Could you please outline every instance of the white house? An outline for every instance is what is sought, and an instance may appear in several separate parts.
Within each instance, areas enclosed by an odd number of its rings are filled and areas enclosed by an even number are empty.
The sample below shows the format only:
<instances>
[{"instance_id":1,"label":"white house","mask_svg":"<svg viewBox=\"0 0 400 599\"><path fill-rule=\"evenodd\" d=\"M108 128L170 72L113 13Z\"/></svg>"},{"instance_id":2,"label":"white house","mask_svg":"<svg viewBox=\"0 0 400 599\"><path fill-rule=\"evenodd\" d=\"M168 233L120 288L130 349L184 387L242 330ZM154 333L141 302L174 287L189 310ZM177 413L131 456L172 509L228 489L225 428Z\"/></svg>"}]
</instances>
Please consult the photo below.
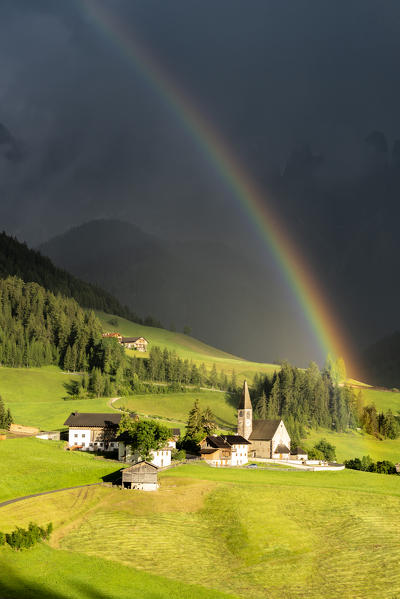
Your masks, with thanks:
<instances>
[{"instance_id":1,"label":"white house","mask_svg":"<svg viewBox=\"0 0 400 599\"><path fill-rule=\"evenodd\" d=\"M94 451L98 450L105 451L118 451L117 433L122 414L110 413L112 414L100 413L86 413L72 412L64 424L69 427L68 438L68 443L69 447L88 451Z\"/></svg>"},{"instance_id":2,"label":"white house","mask_svg":"<svg viewBox=\"0 0 400 599\"><path fill-rule=\"evenodd\" d=\"M248 446L251 444L245 438L239 435L211 435L203 439L200 444L201 450L201 458L209 464L216 467L229 466L240 466L248 462Z\"/></svg>"}]
</instances>

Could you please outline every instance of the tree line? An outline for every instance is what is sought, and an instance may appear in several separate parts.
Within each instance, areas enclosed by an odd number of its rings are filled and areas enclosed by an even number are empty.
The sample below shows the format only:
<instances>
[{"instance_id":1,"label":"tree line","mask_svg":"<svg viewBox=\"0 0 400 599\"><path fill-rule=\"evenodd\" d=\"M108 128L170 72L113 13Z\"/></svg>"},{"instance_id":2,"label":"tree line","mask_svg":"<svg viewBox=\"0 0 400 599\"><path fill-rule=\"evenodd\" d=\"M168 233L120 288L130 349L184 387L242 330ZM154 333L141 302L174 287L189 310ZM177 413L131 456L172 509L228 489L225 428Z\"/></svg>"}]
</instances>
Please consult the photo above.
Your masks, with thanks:
<instances>
[{"instance_id":1,"label":"tree line","mask_svg":"<svg viewBox=\"0 0 400 599\"><path fill-rule=\"evenodd\" d=\"M5 278L9 276L15 276L25 281L37 283L57 295L60 294L68 298L74 298L82 307L95 310L99 310L125 318L149 326L161 327L161 323L150 315L142 319L127 306L121 304L113 295L96 285L87 283L75 277L66 271L55 266L50 259L44 256L38 251L32 250L24 243L19 242L15 237L9 236L3 231L0 235L0 277Z\"/></svg>"}]
</instances>

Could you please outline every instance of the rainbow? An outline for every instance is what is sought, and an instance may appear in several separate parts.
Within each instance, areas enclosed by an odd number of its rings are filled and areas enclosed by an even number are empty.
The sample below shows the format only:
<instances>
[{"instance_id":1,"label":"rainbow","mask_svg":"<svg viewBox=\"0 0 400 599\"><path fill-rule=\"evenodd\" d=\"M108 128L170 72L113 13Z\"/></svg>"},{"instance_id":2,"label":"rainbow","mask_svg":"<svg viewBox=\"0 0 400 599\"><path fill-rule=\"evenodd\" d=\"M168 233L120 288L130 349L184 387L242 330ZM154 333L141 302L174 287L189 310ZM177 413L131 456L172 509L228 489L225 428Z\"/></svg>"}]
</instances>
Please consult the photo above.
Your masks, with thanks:
<instances>
[{"instance_id":1,"label":"rainbow","mask_svg":"<svg viewBox=\"0 0 400 599\"><path fill-rule=\"evenodd\" d=\"M261 238L272 253L279 267L302 309L323 354L344 358L348 369L355 368L349 352L349 345L333 317L333 313L299 251L293 244L275 214L267 206L263 196L217 132L196 109L191 101L150 53L114 15L104 8L104 4L94 0L80 0L80 5L90 23L112 41L130 65L134 67L169 108L231 191L243 210L251 221Z\"/></svg>"}]
</instances>

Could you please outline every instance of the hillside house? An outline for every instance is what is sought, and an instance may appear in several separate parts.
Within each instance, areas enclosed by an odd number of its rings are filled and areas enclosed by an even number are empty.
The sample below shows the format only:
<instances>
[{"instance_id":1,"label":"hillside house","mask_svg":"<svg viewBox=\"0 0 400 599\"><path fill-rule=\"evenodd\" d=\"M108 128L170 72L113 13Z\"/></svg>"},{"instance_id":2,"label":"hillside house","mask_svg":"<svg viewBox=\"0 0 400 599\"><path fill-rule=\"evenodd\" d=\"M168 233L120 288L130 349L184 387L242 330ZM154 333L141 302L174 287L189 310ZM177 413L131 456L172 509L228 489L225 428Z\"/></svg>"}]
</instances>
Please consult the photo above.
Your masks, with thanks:
<instances>
[{"instance_id":1,"label":"hillside house","mask_svg":"<svg viewBox=\"0 0 400 599\"><path fill-rule=\"evenodd\" d=\"M122 486L125 488L148 491L154 491L159 487L158 480L158 468L153 464L146 461L141 461L123 470L122 475Z\"/></svg>"},{"instance_id":2,"label":"hillside house","mask_svg":"<svg viewBox=\"0 0 400 599\"><path fill-rule=\"evenodd\" d=\"M151 454L150 463L160 468L163 468L171 465L172 457L172 450L176 448L176 441L180 434L180 429L171 429L171 436L168 440L165 447L152 451ZM129 438L125 432L119 435L118 440L118 460L124 462L131 462L135 464L142 462L142 456L137 452L133 452L128 442Z\"/></svg>"},{"instance_id":3,"label":"hillside house","mask_svg":"<svg viewBox=\"0 0 400 599\"><path fill-rule=\"evenodd\" d=\"M114 332L110 332L106 333L103 333L102 336L104 338L113 338L117 339L117 340L120 344L122 340L122 336L120 333Z\"/></svg>"},{"instance_id":4,"label":"hillside house","mask_svg":"<svg viewBox=\"0 0 400 599\"><path fill-rule=\"evenodd\" d=\"M210 465L218 467L229 466L239 466L248 463L248 447L250 444L244 437L237 435L210 435L201 441L200 445L201 449L200 453L202 459Z\"/></svg>"},{"instance_id":5,"label":"hillside house","mask_svg":"<svg viewBox=\"0 0 400 599\"><path fill-rule=\"evenodd\" d=\"M118 451L117 433L122 414L110 413L86 413L72 412L64 424L69 427L68 438L68 446L87 451Z\"/></svg>"},{"instance_id":6,"label":"hillside house","mask_svg":"<svg viewBox=\"0 0 400 599\"><path fill-rule=\"evenodd\" d=\"M253 457L275 459L290 459L290 437L282 419L268 420L253 420L253 412L247 382L244 381L242 393L238 408L238 425L237 429L238 435L242 436L250 442L248 453L249 457Z\"/></svg>"},{"instance_id":7,"label":"hillside house","mask_svg":"<svg viewBox=\"0 0 400 599\"><path fill-rule=\"evenodd\" d=\"M120 342L124 348L129 349L133 349L142 352L147 352L148 340L143 337L122 337Z\"/></svg>"}]
</instances>

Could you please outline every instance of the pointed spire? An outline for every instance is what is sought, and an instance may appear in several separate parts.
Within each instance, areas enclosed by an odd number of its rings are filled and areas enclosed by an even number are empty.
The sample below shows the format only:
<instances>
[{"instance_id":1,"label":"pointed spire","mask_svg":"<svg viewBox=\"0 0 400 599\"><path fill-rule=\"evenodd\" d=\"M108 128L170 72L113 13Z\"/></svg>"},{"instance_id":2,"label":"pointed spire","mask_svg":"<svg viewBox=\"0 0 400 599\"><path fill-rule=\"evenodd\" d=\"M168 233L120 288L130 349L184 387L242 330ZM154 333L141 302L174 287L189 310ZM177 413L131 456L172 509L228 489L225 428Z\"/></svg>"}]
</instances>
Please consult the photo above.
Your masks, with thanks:
<instances>
[{"instance_id":1,"label":"pointed spire","mask_svg":"<svg viewBox=\"0 0 400 599\"><path fill-rule=\"evenodd\" d=\"M247 381L245 379L244 381L243 388L240 401L239 404L238 409L252 409L252 406L249 393Z\"/></svg>"}]
</instances>

